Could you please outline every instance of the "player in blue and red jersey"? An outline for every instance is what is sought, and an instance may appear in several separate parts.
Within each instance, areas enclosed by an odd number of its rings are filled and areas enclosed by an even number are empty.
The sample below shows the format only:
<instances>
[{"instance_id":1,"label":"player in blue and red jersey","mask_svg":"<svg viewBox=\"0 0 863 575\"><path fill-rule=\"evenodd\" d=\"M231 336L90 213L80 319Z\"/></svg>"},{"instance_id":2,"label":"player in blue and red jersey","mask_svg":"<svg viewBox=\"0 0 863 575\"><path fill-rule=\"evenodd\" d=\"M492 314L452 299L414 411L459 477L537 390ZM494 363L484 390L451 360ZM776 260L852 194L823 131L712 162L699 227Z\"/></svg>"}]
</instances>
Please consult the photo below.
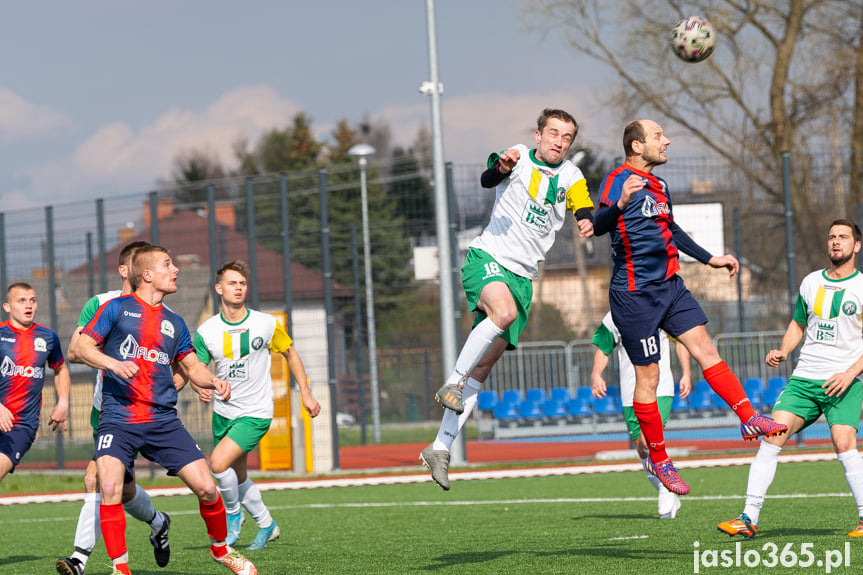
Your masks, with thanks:
<instances>
[{"instance_id":1,"label":"player in blue and red jersey","mask_svg":"<svg viewBox=\"0 0 863 575\"><path fill-rule=\"evenodd\" d=\"M25 283L15 283L9 286L3 308L9 315L9 320L0 324L0 430L0 481L17 466L34 441L39 426L46 364L54 371L54 383L58 399L50 417L50 425L53 430L66 431L71 381L57 334L52 330L34 322L38 306L36 293L30 285Z\"/></svg>"},{"instance_id":2,"label":"player in blue and red jersey","mask_svg":"<svg viewBox=\"0 0 863 575\"><path fill-rule=\"evenodd\" d=\"M166 250L158 246L146 246L136 251L132 259L132 294L113 299L104 304L83 330L76 347L79 358L89 366L104 370L102 411L97 432L96 460L101 491L100 524L107 551L114 565L114 575L129 575L125 532L125 516L121 503L124 476L131 473L136 452L159 464L184 481L199 499L200 512L211 540L210 551L212 558L240 575L257 575L257 570L252 563L224 543L227 533L225 509L203 454L178 417L176 409L177 394L172 371L174 363L195 386L214 390L225 400L230 399L230 384L214 376L198 361L185 321L162 304L163 296L177 291L176 279L179 271Z\"/></svg>"},{"instance_id":3,"label":"player in blue and red jersey","mask_svg":"<svg viewBox=\"0 0 863 575\"><path fill-rule=\"evenodd\" d=\"M667 162L666 150L670 142L657 123L649 120L637 120L626 125L623 140L626 157L625 163L607 175L601 186L599 205L595 217L595 235L611 232L613 267L609 296L612 316L621 333L621 341L635 367L636 379L633 408L649 450L650 470L671 491L678 494L687 494L690 488L680 477L666 451L661 417L657 406L656 391L659 381L659 329L661 328L684 345L701 367L705 378L715 392L733 409L740 419L743 438L747 440L784 433L787 427L755 412L737 378L720 357L705 327L707 316L679 277L678 249L710 267L728 269L732 277L738 271L739 263L733 255L713 256L693 241L674 221L667 183L651 173L654 168Z\"/></svg>"}]
</instances>

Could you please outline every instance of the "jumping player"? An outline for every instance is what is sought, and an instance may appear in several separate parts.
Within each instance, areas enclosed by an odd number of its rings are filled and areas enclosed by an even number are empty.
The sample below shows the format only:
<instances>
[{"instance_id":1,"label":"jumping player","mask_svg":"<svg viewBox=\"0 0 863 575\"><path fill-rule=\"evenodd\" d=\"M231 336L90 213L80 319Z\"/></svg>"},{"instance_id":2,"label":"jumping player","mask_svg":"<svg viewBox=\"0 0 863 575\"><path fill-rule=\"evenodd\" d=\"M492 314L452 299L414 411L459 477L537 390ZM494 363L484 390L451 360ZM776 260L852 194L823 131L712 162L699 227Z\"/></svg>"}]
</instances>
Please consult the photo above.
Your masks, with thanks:
<instances>
[{"instance_id":1,"label":"jumping player","mask_svg":"<svg viewBox=\"0 0 863 575\"><path fill-rule=\"evenodd\" d=\"M489 223L481 235L472 242L462 269L462 281L469 307L476 312L474 327L457 358L453 371L434 397L445 409L436 440L420 453L420 459L431 471L433 480L445 490L450 488L448 473L451 445L476 406L478 390L506 349L514 349L526 324L532 296L532 281L538 277L538 264L544 259L564 221L567 211L575 215L580 237L593 235L591 203L583 173L566 158L579 129L575 119L564 110L544 109L538 119L535 134L536 149L518 145L488 157L488 169L480 176L481 185L486 188L496 187L496 197Z\"/></svg>"},{"instance_id":2,"label":"jumping player","mask_svg":"<svg viewBox=\"0 0 863 575\"><path fill-rule=\"evenodd\" d=\"M88 560L101 534L99 523L99 507L101 498L99 490L95 458L87 464L84 478L85 494L76 529L74 543L75 550L71 556L57 559L55 566L60 575L83 575ZM153 546L156 563L160 567L165 567L171 558L168 534L171 519L165 512L157 512L148 493L134 482L134 477L129 475L130 482L123 485L122 506L132 517L149 525L151 529L150 541ZM119 253L118 273L122 280L122 288L93 296L85 305L81 312L67 352L68 361L79 362L76 347L81 331L95 314L99 307L106 302L122 295L127 295L133 292L129 279L131 257L134 251L150 244L144 241L135 241L124 246ZM102 371L97 371L90 419L95 437L100 415L102 396Z\"/></svg>"},{"instance_id":3,"label":"jumping player","mask_svg":"<svg viewBox=\"0 0 863 575\"><path fill-rule=\"evenodd\" d=\"M597 347L594 358L591 376L593 396L597 398L606 397L606 383L602 375L609 362L609 357L613 350L617 348L620 388L624 417L631 439L635 446L648 480L658 493L658 514L661 519L674 519L682 504L677 494L670 492L649 470L649 458L648 449L632 406L636 379L634 369L624 348L620 345L620 333L609 312L604 317L594 334L591 343ZM657 402L664 426L670 416L675 389L674 377L671 369L669 337L661 329L659 333L660 351L660 379L657 390ZM675 348L681 368L682 374L679 382L681 399L687 397L691 389L691 375L690 356L685 347L679 342L675 342Z\"/></svg>"},{"instance_id":4,"label":"jumping player","mask_svg":"<svg viewBox=\"0 0 863 575\"><path fill-rule=\"evenodd\" d=\"M766 364L775 367L787 359L803 339L797 365L775 404L772 413L776 421L788 425L788 434L764 439L750 468L744 510L737 518L718 524L718 529L727 534L752 538L758 531L759 517L767 491L776 473L779 454L789 437L815 422L823 412L830 427L831 439L857 507L859 519L856 528L849 533L848 537L863 537L863 460L857 450L856 437L863 397L863 385L859 377L863 367L863 276L855 267L855 255L861 251L861 231L857 225L846 219L835 219L829 228L827 242L830 267L810 273L801 283L793 318L788 326L778 350L771 350L766 357Z\"/></svg>"},{"instance_id":5,"label":"jumping player","mask_svg":"<svg viewBox=\"0 0 863 575\"><path fill-rule=\"evenodd\" d=\"M57 402L50 416L49 423L51 429L59 432L66 431L71 382L68 368L64 360L58 336L54 331L34 322L38 306L36 293L29 284L21 282L9 285L3 308L9 315L9 320L0 323L0 353L3 357L0 373L0 482L9 473L13 473L15 468L32 445L39 427L46 365L54 371L54 384L57 395Z\"/></svg>"},{"instance_id":6,"label":"jumping player","mask_svg":"<svg viewBox=\"0 0 863 575\"><path fill-rule=\"evenodd\" d=\"M271 353L280 353L286 358L289 368L299 387L303 406L313 418L320 414L321 406L312 394L302 361L285 329L272 315L249 309L245 307L249 270L243 261L235 260L224 264L217 272L215 290L220 298L220 313L208 319L196 331L194 341L198 359L204 364L214 361L217 376L231 384L230 402L215 397L212 424L216 444L210 460L211 469L218 482L226 510L228 530L227 545L233 545L239 537L243 514L240 504L255 518L259 530L249 549L263 549L268 542L280 537L280 530L263 501L260 490L247 475L247 455L268 431L274 411L271 371ZM199 390L201 400L210 401L210 390Z\"/></svg>"},{"instance_id":7,"label":"jumping player","mask_svg":"<svg viewBox=\"0 0 863 575\"><path fill-rule=\"evenodd\" d=\"M657 406L656 391L659 380L659 358L658 331L660 327L684 345L699 364L709 385L732 409L740 419L743 438L747 440L784 433L787 427L755 412L738 379L722 360L705 328L707 317L678 274L678 249L710 267L728 269L732 277L739 269L738 261L733 255L713 256L691 239L674 221L667 182L651 174L654 168L667 162L666 150L670 142L657 123L649 120L635 120L626 126L623 138L626 162L607 175L602 184L595 222L597 236L611 232L613 268L609 292L610 308L614 322L620 329L622 343L635 367L636 379L633 408L650 452L650 469L670 491L681 495L689 493L689 487L681 478L666 452L662 420Z\"/></svg>"},{"instance_id":8,"label":"jumping player","mask_svg":"<svg viewBox=\"0 0 863 575\"><path fill-rule=\"evenodd\" d=\"M184 375L198 387L213 389L225 400L230 399L230 384L213 376L197 358L184 320L162 304L164 296L177 291L176 279L179 271L165 248L148 245L137 250L132 258L132 284L135 289L133 294L116 298L105 303L83 330L77 345L77 353L85 364L104 371L102 412L97 432L96 461L101 490L100 523L108 555L114 564L114 575L130 575L125 537L126 521L121 502L124 477L132 472L134 454L138 452L182 479L198 498L200 511L209 535L211 557L238 575L257 575L257 569L244 557L225 544L227 532L224 506L203 454L178 417L176 409L177 394L171 366L176 362Z\"/></svg>"}]
</instances>

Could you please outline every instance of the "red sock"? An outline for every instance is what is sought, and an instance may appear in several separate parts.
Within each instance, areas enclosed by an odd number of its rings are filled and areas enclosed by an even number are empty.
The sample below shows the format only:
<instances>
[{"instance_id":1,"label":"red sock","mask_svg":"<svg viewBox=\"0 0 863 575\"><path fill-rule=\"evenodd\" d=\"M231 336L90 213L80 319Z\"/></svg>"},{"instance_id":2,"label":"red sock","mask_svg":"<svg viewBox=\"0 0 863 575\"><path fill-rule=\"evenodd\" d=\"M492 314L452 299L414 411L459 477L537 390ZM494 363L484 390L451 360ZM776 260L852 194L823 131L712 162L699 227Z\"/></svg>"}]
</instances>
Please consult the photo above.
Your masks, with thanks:
<instances>
[{"instance_id":1,"label":"red sock","mask_svg":"<svg viewBox=\"0 0 863 575\"><path fill-rule=\"evenodd\" d=\"M110 558L114 559L126 553L127 549L125 537L126 519L122 504L107 505L103 503L100 506L100 525L106 548L107 553Z\"/></svg>"},{"instance_id":2,"label":"red sock","mask_svg":"<svg viewBox=\"0 0 863 575\"><path fill-rule=\"evenodd\" d=\"M113 566L114 570L118 571L123 574L126 575L130 575L130 572L129 567L127 563L120 563Z\"/></svg>"},{"instance_id":3,"label":"red sock","mask_svg":"<svg viewBox=\"0 0 863 575\"><path fill-rule=\"evenodd\" d=\"M668 459L668 456L665 447L664 433L661 414L658 409L657 401L648 403L633 402L633 409L639 423L642 435L644 437L649 449L649 455L652 462L658 463Z\"/></svg>"},{"instance_id":4,"label":"red sock","mask_svg":"<svg viewBox=\"0 0 863 575\"><path fill-rule=\"evenodd\" d=\"M205 523L209 537L217 542L223 542L227 537L227 529L225 509L220 495L214 503L206 503L199 500L200 513Z\"/></svg>"},{"instance_id":5,"label":"red sock","mask_svg":"<svg viewBox=\"0 0 863 575\"><path fill-rule=\"evenodd\" d=\"M755 412L738 379L723 360L703 371L703 375L711 387L732 409L738 416L742 423L746 423Z\"/></svg>"}]
</instances>

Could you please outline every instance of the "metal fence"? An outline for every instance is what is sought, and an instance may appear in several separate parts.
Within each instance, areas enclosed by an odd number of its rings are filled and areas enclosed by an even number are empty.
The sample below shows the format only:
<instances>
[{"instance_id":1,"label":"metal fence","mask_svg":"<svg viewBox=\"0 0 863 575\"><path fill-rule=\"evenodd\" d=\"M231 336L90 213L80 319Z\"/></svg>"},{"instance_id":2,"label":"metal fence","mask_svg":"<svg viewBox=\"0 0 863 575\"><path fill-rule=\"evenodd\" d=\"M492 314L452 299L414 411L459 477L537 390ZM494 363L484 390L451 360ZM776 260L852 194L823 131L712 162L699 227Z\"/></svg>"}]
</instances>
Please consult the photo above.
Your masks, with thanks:
<instances>
[{"instance_id":1,"label":"metal fence","mask_svg":"<svg viewBox=\"0 0 863 575\"><path fill-rule=\"evenodd\" d=\"M130 240L143 239L168 247L180 268L179 291L165 301L185 319L191 331L216 309L211 287L217 265L234 258L246 259L252 266L250 305L266 311L286 311L289 330L309 372L313 391L326 407L325 416L314 420L315 444L335 444L334 412L343 410L356 418L359 425L369 425L371 404L368 383L368 331L364 311L359 170L354 164L307 171L196 183L174 188L0 214L0 279L4 285L18 279L33 283L41 300L38 321L57 330L65 346L71 336L81 307L91 295L120 285L115 273L119 249ZM451 366L441 366L433 185L430 173L420 167L400 174L387 162L375 162L369 167L368 192L379 386L380 418L388 426L427 420L432 427L440 414L432 396ZM745 186L727 165L714 161L678 161L661 174L678 190L675 207L720 204L721 249L738 252L744 267L741 280L731 282L721 270L705 276L700 264L684 264L683 275L709 315L721 354L741 379L766 376L762 358L779 333L787 323L791 309L785 260L771 255L768 262L746 238L760 232L777 252L784 252L774 222L760 230ZM607 309L608 238L578 241L569 222L559 235L535 288L535 308L518 350L506 353L489 378L489 390L567 387L572 390L588 385L593 351L587 340ZM90 451L89 419L92 370L74 365L71 429L59 439L42 429L30 460L56 465ZM480 165L448 165L457 207L454 225L461 253L486 222L495 194L479 186ZM209 411L184 394L179 407L187 426L204 446L210 438ZM823 246L823 220L804 214L796 238L802 243ZM322 449L315 468L330 469L339 455ZM460 339L469 332L471 317L460 299ZM43 415L53 407L53 390L46 385ZM615 378L616 363L612 360L607 378Z\"/></svg>"}]
</instances>

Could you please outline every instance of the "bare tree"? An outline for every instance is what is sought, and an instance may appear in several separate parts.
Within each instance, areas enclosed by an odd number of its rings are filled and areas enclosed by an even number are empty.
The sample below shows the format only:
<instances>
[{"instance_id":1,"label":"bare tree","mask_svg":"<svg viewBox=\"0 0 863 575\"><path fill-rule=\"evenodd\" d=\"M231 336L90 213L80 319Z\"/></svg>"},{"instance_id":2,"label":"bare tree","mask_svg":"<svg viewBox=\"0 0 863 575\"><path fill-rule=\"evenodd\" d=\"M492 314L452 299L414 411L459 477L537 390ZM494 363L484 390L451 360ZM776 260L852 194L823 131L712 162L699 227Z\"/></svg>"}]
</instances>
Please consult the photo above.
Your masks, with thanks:
<instances>
[{"instance_id":1,"label":"bare tree","mask_svg":"<svg viewBox=\"0 0 863 575\"><path fill-rule=\"evenodd\" d=\"M560 32L576 50L599 61L612 70L618 80L608 90L609 100L628 117L653 116L661 122L677 124L729 167L717 188L738 192L746 240L766 275L777 270L786 246L781 242L783 193L780 166L781 153L788 152L792 162L794 220L803 237L795 246L805 269L823 261L823 244L811 240L822 237L827 219L842 214L861 197L860 186L863 181L863 86L863 48L860 41L863 4L860 0L705 0L685 3L673 0L538 0L525 6L524 12L539 33ZM670 29L678 19L693 15L706 16L716 28L718 40L713 56L698 64L683 63L667 46ZM828 151L833 148L851 153L853 168L840 170L852 188L843 203L835 203L836 170L822 168L813 154Z\"/></svg>"}]
</instances>

